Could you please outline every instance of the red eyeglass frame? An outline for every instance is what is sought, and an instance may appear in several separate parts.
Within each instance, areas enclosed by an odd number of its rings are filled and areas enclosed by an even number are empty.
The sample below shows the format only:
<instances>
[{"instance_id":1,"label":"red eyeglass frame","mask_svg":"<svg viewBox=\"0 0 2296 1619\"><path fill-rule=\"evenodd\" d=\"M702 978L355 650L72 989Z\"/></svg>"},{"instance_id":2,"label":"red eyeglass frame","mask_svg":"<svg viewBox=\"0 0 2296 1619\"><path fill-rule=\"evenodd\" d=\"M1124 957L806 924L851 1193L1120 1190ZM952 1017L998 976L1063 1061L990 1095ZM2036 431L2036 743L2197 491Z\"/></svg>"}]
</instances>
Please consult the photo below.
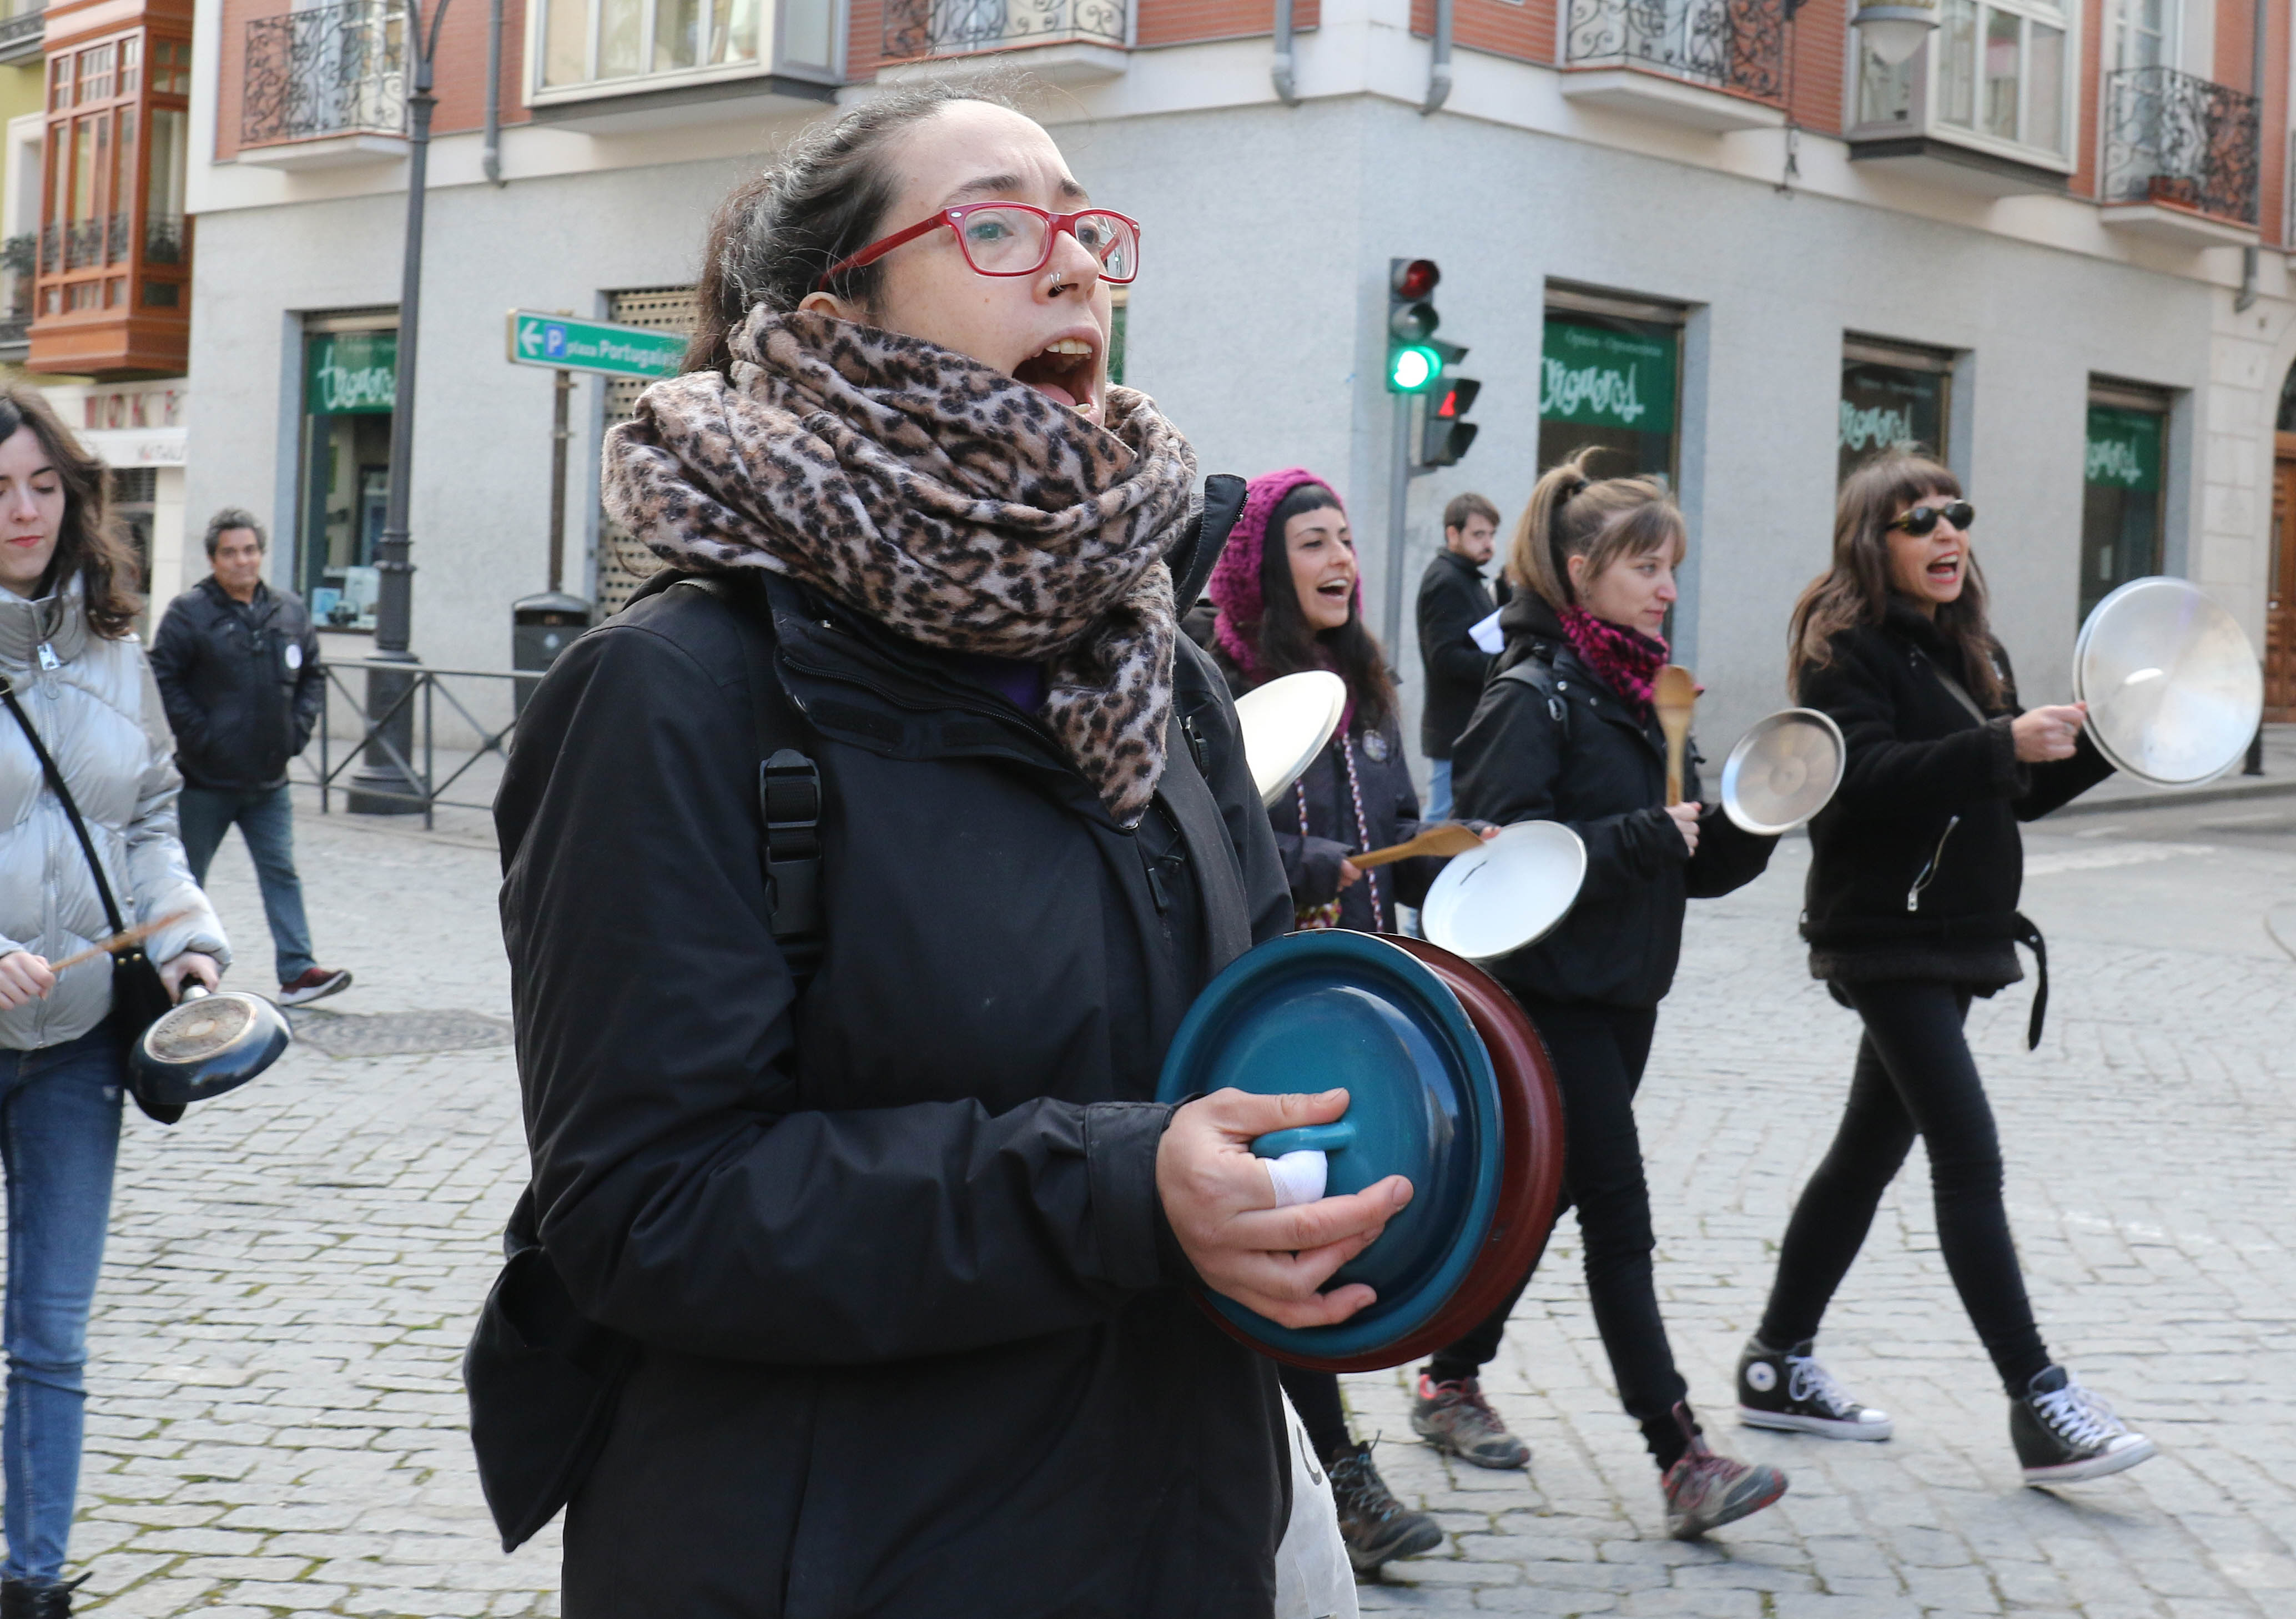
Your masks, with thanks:
<instances>
[{"instance_id":1,"label":"red eyeglass frame","mask_svg":"<svg viewBox=\"0 0 2296 1619\"><path fill-rule=\"evenodd\" d=\"M843 273L870 265L898 247L946 226L958 232L958 244L969 267L977 275L1006 278L1036 275L1049 264L1057 235L1064 231L1076 240L1076 222L1086 217L1108 217L1120 221L1130 228L1136 244L1144 234L1139 222L1113 210L1094 207L1058 215L1032 205L1011 201L990 201L941 209L933 217L871 243L828 268L816 282L815 291L826 291L831 281ZM1028 269L995 271L981 269L964 249L962 234L962 221L972 213L992 209L1021 210L1037 216L1047 223L1043 259ZM1103 272L1101 279L1113 285L1129 284L1137 276L1136 260L1132 274L1119 277Z\"/></svg>"}]
</instances>

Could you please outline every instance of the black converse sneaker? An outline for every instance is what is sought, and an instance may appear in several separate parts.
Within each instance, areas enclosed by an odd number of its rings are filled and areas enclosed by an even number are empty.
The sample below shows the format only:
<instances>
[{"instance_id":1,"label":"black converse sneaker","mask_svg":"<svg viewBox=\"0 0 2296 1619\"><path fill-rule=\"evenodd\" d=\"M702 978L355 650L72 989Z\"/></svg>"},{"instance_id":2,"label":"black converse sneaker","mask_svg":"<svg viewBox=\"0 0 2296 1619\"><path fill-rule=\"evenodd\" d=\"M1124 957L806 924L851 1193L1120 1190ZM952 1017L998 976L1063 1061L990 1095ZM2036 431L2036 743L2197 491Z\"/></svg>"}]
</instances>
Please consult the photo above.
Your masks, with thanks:
<instances>
[{"instance_id":1,"label":"black converse sneaker","mask_svg":"<svg viewBox=\"0 0 2296 1619\"><path fill-rule=\"evenodd\" d=\"M2040 1487L2099 1478L2132 1467L2154 1456L2158 1450L2147 1437L2128 1430L2103 1399L2080 1385L2063 1367L2052 1365L2033 1378L2025 1395L2011 1403L2010 1429L2027 1486Z\"/></svg>"},{"instance_id":2,"label":"black converse sneaker","mask_svg":"<svg viewBox=\"0 0 2296 1619\"><path fill-rule=\"evenodd\" d=\"M1741 1422L1748 1426L1856 1441L1886 1441L1893 1435L1893 1424L1886 1412L1862 1406L1849 1397L1812 1356L1814 1343L1808 1340L1785 1350L1774 1349L1751 1337L1742 1352L1737 1375Z\"/></svg>"}]
</instances>

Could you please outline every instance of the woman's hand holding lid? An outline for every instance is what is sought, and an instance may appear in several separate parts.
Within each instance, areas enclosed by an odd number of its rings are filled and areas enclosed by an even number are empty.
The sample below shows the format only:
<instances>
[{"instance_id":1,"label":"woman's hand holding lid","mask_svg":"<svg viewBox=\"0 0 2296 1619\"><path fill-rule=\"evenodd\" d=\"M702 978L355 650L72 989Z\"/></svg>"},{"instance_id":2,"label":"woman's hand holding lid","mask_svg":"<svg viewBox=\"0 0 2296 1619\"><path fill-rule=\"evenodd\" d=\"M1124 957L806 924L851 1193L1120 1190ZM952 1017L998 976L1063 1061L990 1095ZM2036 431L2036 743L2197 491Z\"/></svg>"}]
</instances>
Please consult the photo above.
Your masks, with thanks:
<instances>
[{"instance_id":1,"label":"woman's hand holding lid","mask_svg":"<svg viewBox=\"0 0 2296 1619\"><path fill-rule=\"evenodd\" d=\"M1280 1325L1294 1328L1337 1324L1375 1301L1374 1290L1360 1283L1319 1293L1332 1273L1368 1246L1413 1196L1408 1179L1393 1175L1356 1194L1280 1209L1267 1163L1251 1154L1251 1140L1276 1130L1336 1121L1348 1108L1346 1091L1263 1097L1229 1088L1185 1105L1176 1112L1160 1146L1156 1169L1158 1193L1177 1240L1206 1286Z\"/></svg>"}]
</instances>

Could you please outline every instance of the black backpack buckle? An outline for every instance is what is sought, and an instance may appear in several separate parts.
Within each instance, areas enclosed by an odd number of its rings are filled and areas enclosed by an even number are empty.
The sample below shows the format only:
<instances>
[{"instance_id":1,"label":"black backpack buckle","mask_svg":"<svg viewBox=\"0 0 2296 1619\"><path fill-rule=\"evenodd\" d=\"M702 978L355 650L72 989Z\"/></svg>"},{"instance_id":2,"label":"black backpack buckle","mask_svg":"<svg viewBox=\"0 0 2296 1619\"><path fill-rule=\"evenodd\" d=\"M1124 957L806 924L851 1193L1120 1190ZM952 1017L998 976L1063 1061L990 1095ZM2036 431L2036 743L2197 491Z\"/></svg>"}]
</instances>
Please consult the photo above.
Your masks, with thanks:
<instances>
[{"instance_id":1,"label":"black backpack buckle","mask_svg":"<svg viewBox=\"0 0 2296 1619\"><path fill-rule=\"evenodd\" d=\"M819 769L813 760L793 749L781 749L760 765L759 800L765 826L766 869L772 933L787 952L819 948L822 792Z\"/></svg>"}]
</instances>

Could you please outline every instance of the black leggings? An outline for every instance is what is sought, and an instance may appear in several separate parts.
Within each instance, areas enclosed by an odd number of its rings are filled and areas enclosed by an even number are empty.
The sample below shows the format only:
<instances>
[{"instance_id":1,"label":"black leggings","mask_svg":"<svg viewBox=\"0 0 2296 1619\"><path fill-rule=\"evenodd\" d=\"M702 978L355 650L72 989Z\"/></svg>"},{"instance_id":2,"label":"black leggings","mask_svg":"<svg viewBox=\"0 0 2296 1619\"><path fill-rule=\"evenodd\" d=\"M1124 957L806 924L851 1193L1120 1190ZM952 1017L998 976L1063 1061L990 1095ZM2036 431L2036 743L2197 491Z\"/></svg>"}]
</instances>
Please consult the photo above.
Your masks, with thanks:
<instances>
[{"instance_id":1,"label":"black leggings","mask_svg":"<svg viewBox=\"0 0 2296 1619\"><path fill-rule=\"evenodd\" d=\"M1566 1163L1562 1209L1578 1206L1590 1301L1625 1409L1637 1420L1658 1467L1668 1467L1687 1448L1672 1410L1686 1399L1686 1385L1675 1366L1655 1295L1652 1263L1654 1242L1650 1203L1632 1105L1646 1065L1656 1020L1656 1009L1526 1001L1522 1004L1553 1057L1566 1118ZM1513 1306L1529 1278L1527 1273L1504 1303L1480 1325L1431 1358L1428 1372L1438 1383L1472 1377L1495 1355Z\"/></svg>"},{"instance_id":2,"label":"black leggings","mask_svg":"<svg viewBox=\"0 0 2296 1619\"><path fill-rule=\"evenodd\" d=\"M1866 1237L1879 1201L1919 1133L1930 1155L1939 1247L1965 1310L2012 1397L2019 1396L2050 1361L2033 1319L2003 1204L2003 1167L1993 1116L1963 1031L1972 993L1965 988L1944 982L1895 981L1841 987L1865 1022L1847 1108L1829 1152L1805 1189L1785 1233L1774 1287L1759 1333L1765 1344L1784 1349L1816 1336L1823 1314Z\"/></svg>"},{"instance_id":3,"label":"black leggings","mask_svg":"<svg viewBox=\"0 0 2296 1619\"><path fill-rule=\"evenodd\" d=\"M1352 1442L1341 1399L1336 1375L1278 1363L1279 1382L1299 1414L1310 1442L1326 1467L1332 1466Z\"/></svg>"}]
</instances>

